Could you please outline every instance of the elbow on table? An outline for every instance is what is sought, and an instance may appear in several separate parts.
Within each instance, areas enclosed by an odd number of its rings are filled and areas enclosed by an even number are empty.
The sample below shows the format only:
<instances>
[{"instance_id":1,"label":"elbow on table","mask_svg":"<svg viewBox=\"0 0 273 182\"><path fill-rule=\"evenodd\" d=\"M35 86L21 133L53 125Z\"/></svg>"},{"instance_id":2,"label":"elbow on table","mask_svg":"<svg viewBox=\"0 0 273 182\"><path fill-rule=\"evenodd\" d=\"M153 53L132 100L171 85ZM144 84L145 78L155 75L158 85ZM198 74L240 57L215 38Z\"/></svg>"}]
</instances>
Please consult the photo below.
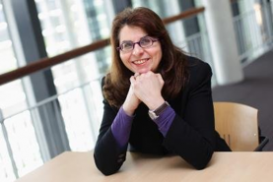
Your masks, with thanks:
<instances>
[{"instance_id":1,"label":"elbow on table","mask_svg":"<svg viewBox=\"0 0 273 182\"><path fill-rule=\"evenodd\" d=\"M106 176L108 176L116 173L118 170L114 170L112 169L108 170L110 169L104 169L106 168L102 169L104 168L98 168L101 172L103 174Z\"/></svg>"},{"instance_id":2,"label":"elbow on table","mask_svg":"<svg viewBox=\"0 0 273 182\"><path fill-rule=\"evenodd\" d=\"M202 163L198 163L200 164L192 165L196 168L194 169L201 170L202 170L206 168L208 163L207 161L206 163L204 162Z\"/></svg>"},{"instance_id":3,"label":"elbow on table","mask_svg":"<svg viewBox=\"0 0 273 182\"><path fill-rule=\"evenodd\" d=\"M193 159L192 157L190 161L189 159L189 163L192 164L193 167L198 170L201 170L206 168L211 160L212 156L214 152L213 150L210 150L205 153L198 155L200 157L195 156Z\"/></svg>"},{"instance_id":4,"label":"elbow on table","mask_svg":"<svg viewBox=\"0 0 273 182\"><path fill-rule=\"evenodd\" d=\"M114 174L119 170L120 166L113 166L111 165L107 162L99 161L95 155L94 154L94 158L96 166L101 173L102 173L106 176L108 176Z\"/></svg>"},{"instance_id":5,"label":"elbow on table","mask_svg":"<svg viewBox=\"0 0 273 182\"><path fill-rule=\"evenodd\" d=\"M193 163L192 162L193 167L197 169L197 170L201 170L205 169L208 165L212 157L213 153L212 151L211 153L206 156L202 159L200 159L197 161Z\"/></svg>"}]
</instances>

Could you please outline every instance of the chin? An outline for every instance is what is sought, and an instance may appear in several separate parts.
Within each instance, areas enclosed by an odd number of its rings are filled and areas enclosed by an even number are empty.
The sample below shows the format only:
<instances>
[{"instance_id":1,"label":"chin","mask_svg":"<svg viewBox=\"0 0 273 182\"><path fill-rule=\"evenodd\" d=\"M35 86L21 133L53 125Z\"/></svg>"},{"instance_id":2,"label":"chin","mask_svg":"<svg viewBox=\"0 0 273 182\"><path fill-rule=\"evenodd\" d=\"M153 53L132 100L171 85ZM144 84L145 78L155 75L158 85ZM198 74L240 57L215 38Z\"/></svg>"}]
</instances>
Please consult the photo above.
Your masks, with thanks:
<instances>
[{"instance_id":1,"label":"chin","mask_svg":"<svg viewBox=\"0 0 273 182\"><path fill-rule=\"evenodd\" d=\"M140 72L138 73L144 74L142 73L146 73L150 71L154 71L150 68L145 68L137 70Z\"/></svg>"}]
</instances>

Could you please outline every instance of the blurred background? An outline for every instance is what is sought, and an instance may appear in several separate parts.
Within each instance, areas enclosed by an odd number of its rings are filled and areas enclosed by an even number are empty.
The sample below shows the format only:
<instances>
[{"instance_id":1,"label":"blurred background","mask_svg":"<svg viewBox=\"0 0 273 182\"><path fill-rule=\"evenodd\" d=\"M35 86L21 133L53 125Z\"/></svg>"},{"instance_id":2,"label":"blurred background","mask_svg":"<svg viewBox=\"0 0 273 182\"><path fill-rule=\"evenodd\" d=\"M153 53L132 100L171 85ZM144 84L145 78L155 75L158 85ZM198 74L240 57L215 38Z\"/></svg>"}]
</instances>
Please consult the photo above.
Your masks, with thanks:
<instances>
[{"instance_id":1,"label":"blurred background","mask_svg":"<svg viewBox=\"0 0 273 182\"><path fill-rule=\"evenodd\" d=\"M102 115L102 97L100 83L102 76L106 73L111 61L111 52L108 39L110 35L111 23L115 15L126 7L148 7L157 13L164 21L174 43L189 54L209 63L213 70L212 86L215 90L215 96L219 100L224 100L225 90L219 90L220 87L232 84L238 84L245 79L244 68L258 61L260 57L271 52L272 46L273 24L272 4L270 0L240 0L236 1L224 0L190 0L186 1L176 0L0 0L0 121L1 125L0 134L0 182L7 182L13 181L40 166L45 162L64 151L89 151L93 149L98 133ZM63 53L69 58L47 67L42 67L24 76L5 81L1 76L47 58L53 58ZM93 48L78 56L72 56L69 51L95 44L101 40L104 44ZM49 59L43 62L54 62L54 59ZM269 129L266 134L271 135ZM264 150L271 150L270 146ZM272 97L266 100L272 101ZM175 21L169 18L174 17Z\"/></svg>"}]
</instances>

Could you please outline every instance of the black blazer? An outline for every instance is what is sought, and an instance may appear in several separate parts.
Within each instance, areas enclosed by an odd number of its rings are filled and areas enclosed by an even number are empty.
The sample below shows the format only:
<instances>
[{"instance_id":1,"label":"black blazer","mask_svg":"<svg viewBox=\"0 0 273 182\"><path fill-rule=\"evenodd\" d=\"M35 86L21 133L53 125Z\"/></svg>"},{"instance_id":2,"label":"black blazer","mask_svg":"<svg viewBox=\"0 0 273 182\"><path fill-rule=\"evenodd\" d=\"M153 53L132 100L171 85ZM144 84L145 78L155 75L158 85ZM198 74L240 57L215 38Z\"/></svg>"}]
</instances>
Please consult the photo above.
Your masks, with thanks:
<instances>
[{"instance_id":1,"label":"black blazer","mask_svg":"<svg viewBox=\"0 0 273 182\"><path fill-rule=\"evenodd\" d=\"M210 66L206 63L192 57L188 57L188 65L189 80L184 88L178 96L172 100L167 100L176 113L176 115L170 128L165 137L160 133L156 124L148 117L148 109L146 105L140 104L135 113L136 115L133 121L129 142L131 151L135 151L143 153L156 154L167 154L172 153L180 156L197 169L201 169L205 168L211 158L214 151L228 151L230 150L226 143L219 136L214 127L214 120L213 103L211 93L211 80L212 72ZM117 172L125 160L126 156L127 147L120 149L111 131L111 125L118 111L118 108L112 108L104 99L104 112L100 130L94 153L95 162L98 168L103 174L108 175Z\"/></svg>"}]
</instances>

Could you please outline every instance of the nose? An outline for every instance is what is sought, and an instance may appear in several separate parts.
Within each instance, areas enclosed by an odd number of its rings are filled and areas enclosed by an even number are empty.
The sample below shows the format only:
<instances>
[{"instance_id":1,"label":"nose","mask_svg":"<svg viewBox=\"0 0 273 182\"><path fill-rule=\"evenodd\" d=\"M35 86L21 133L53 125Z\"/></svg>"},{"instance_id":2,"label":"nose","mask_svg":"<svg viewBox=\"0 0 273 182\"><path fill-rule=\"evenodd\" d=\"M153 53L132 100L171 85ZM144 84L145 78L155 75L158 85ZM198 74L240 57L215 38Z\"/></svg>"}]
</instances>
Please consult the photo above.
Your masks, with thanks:
<instances>
[{"instance_id":1,"label":"nose","mask_svg":"<svg viewBox=\"0 0 273 182\"><path fill-rule=\"evenodd\" d=\"M143 53L143 49L139 44L135 44L134 47L133 51L133 55L137 55Z\"/></svg>"}]
</instances>

